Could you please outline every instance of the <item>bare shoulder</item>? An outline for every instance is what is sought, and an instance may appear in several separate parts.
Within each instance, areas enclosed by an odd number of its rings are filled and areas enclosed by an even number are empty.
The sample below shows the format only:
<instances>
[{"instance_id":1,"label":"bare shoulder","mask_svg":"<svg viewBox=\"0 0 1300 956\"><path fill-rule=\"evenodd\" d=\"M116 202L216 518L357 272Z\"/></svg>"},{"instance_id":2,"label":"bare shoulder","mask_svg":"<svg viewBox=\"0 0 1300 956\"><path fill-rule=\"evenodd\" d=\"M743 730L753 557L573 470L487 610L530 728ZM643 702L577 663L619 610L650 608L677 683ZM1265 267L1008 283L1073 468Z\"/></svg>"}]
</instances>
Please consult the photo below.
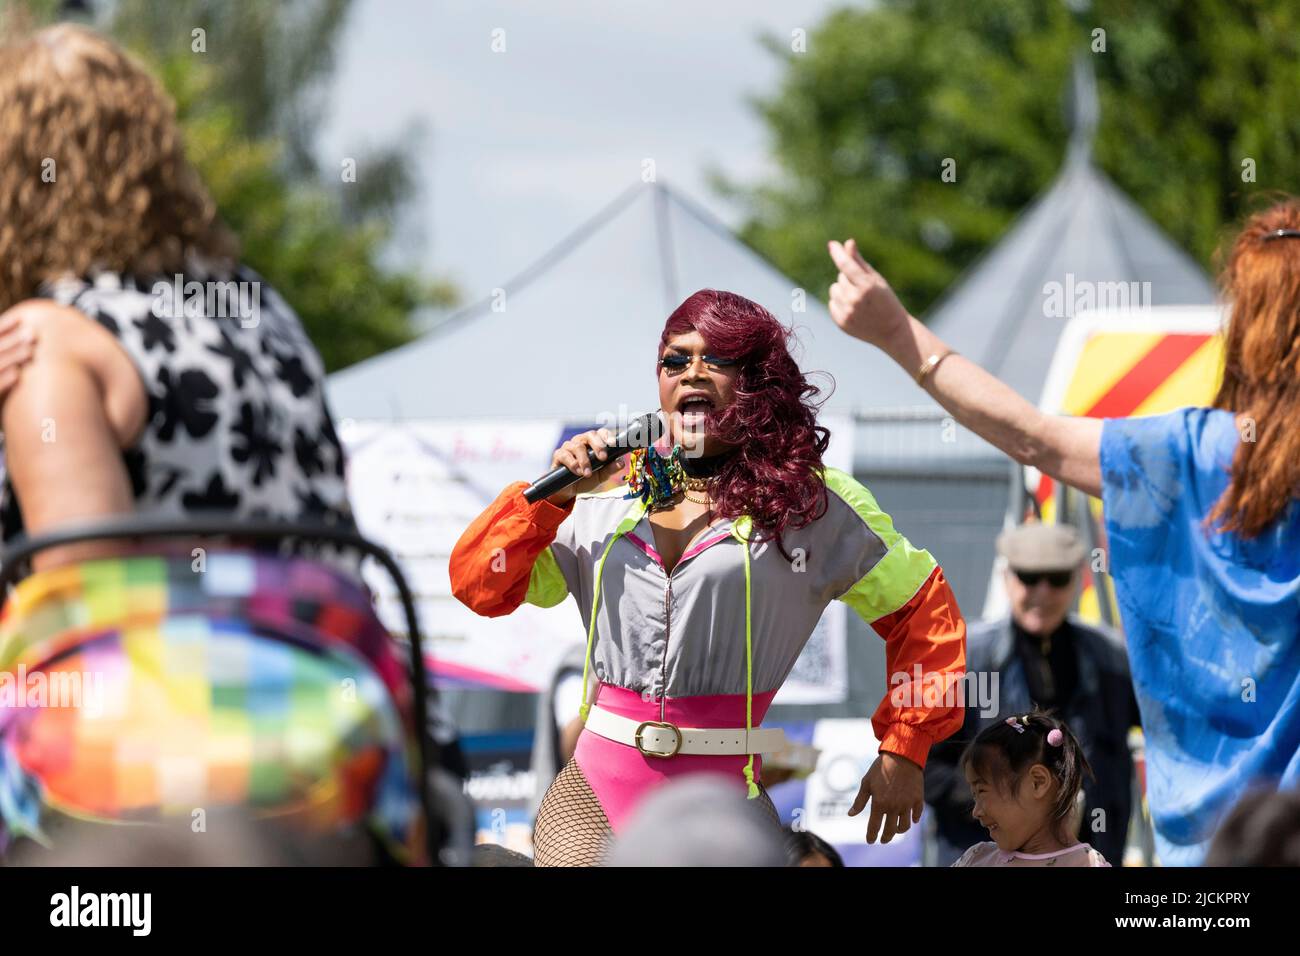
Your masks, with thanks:
<instances>
[{"instance_id":1,"label":"bare shoulder","mask_svg":"<svg viewBox=\"0 0 1300 956\"><path fill-rule=\"evenodd\" d=\"M112 341L112 335L79 310L48 299L30 299L16 304L0 316L0 326L13 321L25 328L37 341L36 359L55 356L64 357L91 353L90 346L106 337Z\"/></svg>"},{"instance_id":2,"label":"bare shoulder","mask_svg":"<svg viewBox=\"0 0 1300 956\"><path fill-rule=\"evenodd\" d=\"M124 447L137 439L143 430L147 409L147 397L133 362L114 335L85 313L49 299L31 299L17 304L0 316L0 327L12 318L24 326L35 342L32 355L12 390L18 393L29 380L36 387L49 388L68 375L85 374L94 382L103 401L104 412L115 435ZM7 394L0 399L4 406L8 404Z\"/></svg>"},{"instance_id":3,"label":"bare shoulder","mask_svg":"<svg viewBox=\"0 0 1300 956\"><path fill-rule=\"evenodd\" d=\"M14 305L0 316L0 320L16 319L27 322L67 322L73 320L85 322L86 318L84 314L73 308L49 299L35 298L22 301Z\"/></svg>"},{"instance_id":4,"label":"bare shoulder","mask_svg":"<svg viewBox=\"0 0 1300 956\"><path fill-rule=\"evenodd\" d=\"M70 350L77 339L75 321L86 323L68 308L50 300L42 299L31 299L19 303L0 313L0 334L13 341L15 335L20 335L30 341L30 348L21 359L14 358L12 352L4 366L4 384L0 391L0 413L11 405L10 396L16 391L23 391L24 385L32 380L47 377L47 370L60 366L66 367Z\"/></svg>"}]
</instances>

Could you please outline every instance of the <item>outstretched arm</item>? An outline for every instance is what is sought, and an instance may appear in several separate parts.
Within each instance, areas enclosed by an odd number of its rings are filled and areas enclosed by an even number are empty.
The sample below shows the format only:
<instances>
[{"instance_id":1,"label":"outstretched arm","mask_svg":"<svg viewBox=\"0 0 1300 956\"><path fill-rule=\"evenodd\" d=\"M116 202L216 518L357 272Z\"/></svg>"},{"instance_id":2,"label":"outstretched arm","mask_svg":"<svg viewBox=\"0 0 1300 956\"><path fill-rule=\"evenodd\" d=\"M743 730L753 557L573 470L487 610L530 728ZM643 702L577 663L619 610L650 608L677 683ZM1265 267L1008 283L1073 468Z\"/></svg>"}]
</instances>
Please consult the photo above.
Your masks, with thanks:
<instances>
[{"instance_id":1,"label":"outstretched arm","mask_svg":"<svg viewBox=\"0 0 1300 956\"><path fill-rule=\"evenodd\" d=\"M924 387L956 420L1022 464L1034 467L1055 479L1096 497L1101 495L1100 448L1102 421L1046 414L974 362L953 353L925 376ZM841 273L830 289L830 313L842 330L881 349L913 377L932 355L942 355L949 348L942 340L907 312L884 278L861 257L853 240L829 243L831 256Z\"/></svg>"}]
</instances>

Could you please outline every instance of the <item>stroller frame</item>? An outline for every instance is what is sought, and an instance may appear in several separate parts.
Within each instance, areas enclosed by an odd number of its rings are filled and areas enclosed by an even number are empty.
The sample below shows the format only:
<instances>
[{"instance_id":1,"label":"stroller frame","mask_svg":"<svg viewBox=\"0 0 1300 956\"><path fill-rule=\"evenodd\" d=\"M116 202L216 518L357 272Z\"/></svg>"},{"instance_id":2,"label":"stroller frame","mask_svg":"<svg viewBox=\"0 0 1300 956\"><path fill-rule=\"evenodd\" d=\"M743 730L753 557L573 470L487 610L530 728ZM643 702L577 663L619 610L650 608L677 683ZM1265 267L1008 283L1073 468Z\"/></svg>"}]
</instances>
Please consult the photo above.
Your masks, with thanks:
<instances>
[{"instance_id":1,"label":"stroller frame","mask_svg":"<svg viewBox=\"0 0 1300 956\"><path fill-rule=\"evenodd\" d=\"M32 556L51 548L99 540L169 538L238 538L242 540L284 544L295 540L334 544L352 548L380 563L395 583L406 620L419 762L417 788L426 826L426 848L430 865L442 863L441 851L449 838L434 810L430 781L437 762L437 746L429 731L429 688L420 629L412 592L396 560L387 549L365 537L355 528L315 522L289 522L262 519L233 521L226 515L177 518L152 516L126 515L86 522L73 523L37 536L19 536L0 552L0 597L7 598L10 589L20 581Z\"/></svg>"}]
</instances>

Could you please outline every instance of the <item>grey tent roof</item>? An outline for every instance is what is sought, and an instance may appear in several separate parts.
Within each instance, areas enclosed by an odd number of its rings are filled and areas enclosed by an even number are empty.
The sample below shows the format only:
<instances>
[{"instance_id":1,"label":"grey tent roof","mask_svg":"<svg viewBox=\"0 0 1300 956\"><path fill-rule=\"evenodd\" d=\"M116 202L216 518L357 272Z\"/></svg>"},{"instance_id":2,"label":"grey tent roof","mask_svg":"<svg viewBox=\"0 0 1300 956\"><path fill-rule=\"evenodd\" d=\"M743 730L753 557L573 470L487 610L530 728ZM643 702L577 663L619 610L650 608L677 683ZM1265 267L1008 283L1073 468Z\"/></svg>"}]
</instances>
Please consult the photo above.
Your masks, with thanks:
<instances>
[{"instance_id":1,"label":"grey tent roof","mask_svg":"<svg viewBox=\"0 0 1300 956\"><path fill-rule=\"evenodd\" d=\"M1214 302L1214 288L1194 261L1174 245L1113 183L1084 159L1071 162L1049 190L931 312L927 323L940 337L1029 398L1037 402L1061 333L1074 311L1068 296L1061 314L1048 315L1048 283L1057 283L1057 290L1081 289L1084 282L1091 283L1099 298L1112 289L1146 305L1207 304ZM1140 283L1150 283L1148 297Z\"/></svg>"},{"instance_id":2,"label":"grey tent roof","mask_svg":"<svg viewBox=\"0 0 1300 956\"><path fill-rule=\"evenodd\" d=\"M830 372L836 384L824 410L837 412L915 404L926 399L906 375L877 350L848 338L833 323L816 290L803 291L704 212L665 185L637 183L523 273L502 283L501 291L454 314L421 339L333 374L327 387L335 415L356 418L448 418L555 417L574 422L596 421L625 402L633 413L658 407L654 364L659 334L669 313L692 292L704 288L726 289L757 301L795 329L800 347L795 354L805 372ZM814 375L819 387L831 385L825 375Z\"/></svg>"},{"instance_id":3,"label":"grey tent roof","mask_svg":"<svg viewBox=\"0 0 1300 956\"><path fill-rule=\"evenodd\" d=\"M1090 61L1085 53L1075 60L1071 98L1073 128L1064 169L1048 190L1019 216L1011 229L949 289L928 315L927 323L936 334L1033 401L1038 401L1060 335L1075 309L1067 296L1062 314L1048 314L1048 283L1056 283L1062 291L1088 283L1098 298L1117 293L1130 294L1131 304L1158 305L1211 304L1215 289L1199 266L1169 239L1125 194L1091 163L1092 142L1098 119L1098 103ZM1141 284L1150 283L1148 297Z\"/></svg>"}]
</instances>

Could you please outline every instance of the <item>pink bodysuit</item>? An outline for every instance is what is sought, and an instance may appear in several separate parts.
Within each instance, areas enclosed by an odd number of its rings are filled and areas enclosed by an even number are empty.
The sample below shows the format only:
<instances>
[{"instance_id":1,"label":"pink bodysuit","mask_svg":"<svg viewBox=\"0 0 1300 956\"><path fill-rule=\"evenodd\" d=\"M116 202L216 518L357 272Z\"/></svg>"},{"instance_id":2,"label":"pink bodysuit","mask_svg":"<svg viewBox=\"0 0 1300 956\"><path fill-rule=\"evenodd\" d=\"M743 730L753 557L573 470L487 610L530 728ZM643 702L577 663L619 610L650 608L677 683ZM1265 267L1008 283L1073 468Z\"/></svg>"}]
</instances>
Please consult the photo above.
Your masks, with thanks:
<instances>
[{"instance_id":1,"label":"pink bodysuit","mask_svg":"<svg viewBox=\"0 0 1300 956\"><path fill-rule=\"evenodd\" d=\"M635 804L652 789L677 775L711 771L726 775L742 793L746 787L742 772L747 760L747 755L715 755L679 754L668 759L643 755L639 750L584 730L578 740L574 757L604 810L612 830L617 833ZM663 719L682 728L732 728L745 726L745 695L703 695L663 700ZM599 687L596 704L618 715L637 720L660 720L660 700L646 699L634 691L606 684ZM759 726L775 694L775 690L753 696L753 725ZM761 757L755 757L755 778L760 779Z\"/></svg>"}]
</instances>

